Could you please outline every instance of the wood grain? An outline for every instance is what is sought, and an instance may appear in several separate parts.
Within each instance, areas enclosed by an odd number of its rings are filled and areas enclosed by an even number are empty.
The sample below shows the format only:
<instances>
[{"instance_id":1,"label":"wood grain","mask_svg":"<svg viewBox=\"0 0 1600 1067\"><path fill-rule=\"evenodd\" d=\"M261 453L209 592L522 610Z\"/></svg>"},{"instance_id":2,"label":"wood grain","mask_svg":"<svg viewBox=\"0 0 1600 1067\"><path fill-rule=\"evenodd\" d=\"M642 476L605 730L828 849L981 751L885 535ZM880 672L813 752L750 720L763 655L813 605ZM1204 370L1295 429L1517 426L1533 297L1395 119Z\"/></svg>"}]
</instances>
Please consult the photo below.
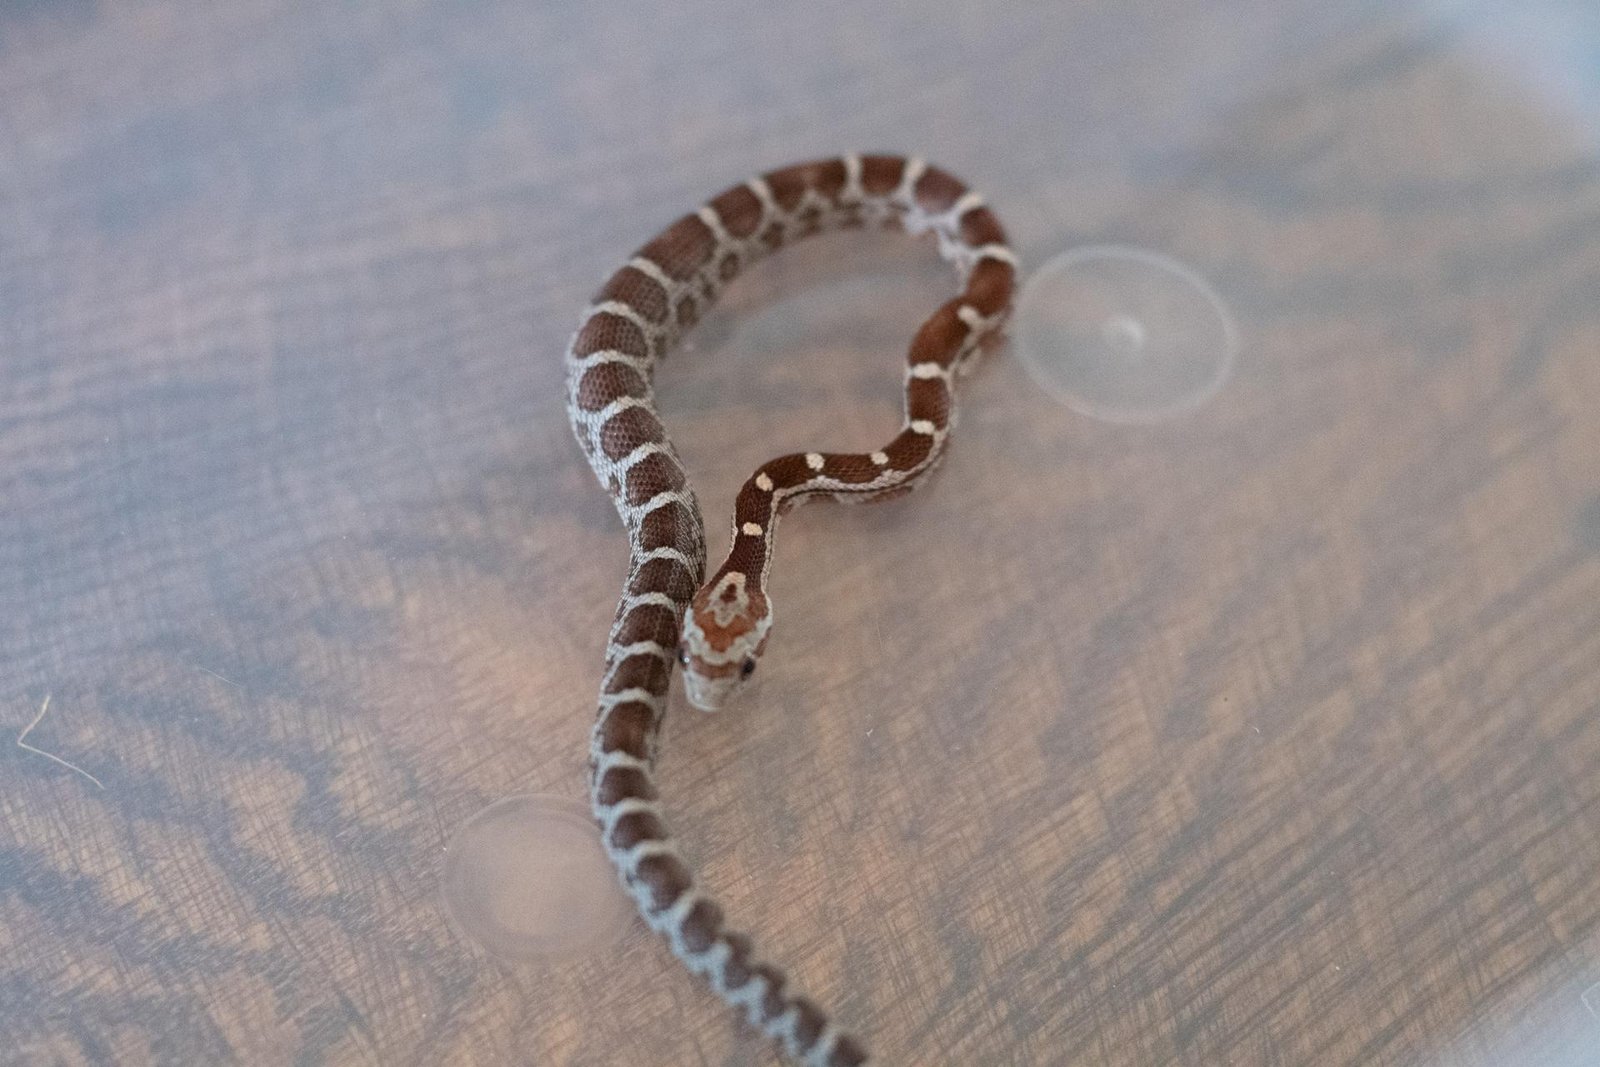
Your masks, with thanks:
<instances>
[{"instance_id":1,"label":"wood grain","mask_svg":"<svg viewBox=\"0 0 1600 1067\"><path fill-rule=\"evenodd\" d=\"M0 744L0 1061L34 1064L302 1063L773 1064L643 929L580 965L515 968L492 961L449 931L435 895L443 843L484 803L521 790L578 796L600 652L626 558L621 529L564 427L560 355L585 299L631 248L707 195L758 169L849 148L922 151L986 192L1031 264L1072 246L1121 241L1174 254L1210 278L1237 317L1244 343L1232 380L1193 416L1140 429L1102 424L1055 405L1003 356L969 382L951 459L927 492L873 509L809 509L785 526L773 588L779 619L759 705L717 719L673 713L662 774L674 820L732 914L894 1063L1580 1065L1600 1058L1600 125L1594 14L1554 5L1328 3L985 5L573 5L65 0L10 4L0 14L0 713L14 737L52 697L28 743L80 766L105 788L17 744ZM762 458L784 448L872 448L895 423L902 347L948 284L926 247L844 237L793 250L753 271L662 373L662 403L717 531L732 490Z\"/></svg>"}]
</instances>

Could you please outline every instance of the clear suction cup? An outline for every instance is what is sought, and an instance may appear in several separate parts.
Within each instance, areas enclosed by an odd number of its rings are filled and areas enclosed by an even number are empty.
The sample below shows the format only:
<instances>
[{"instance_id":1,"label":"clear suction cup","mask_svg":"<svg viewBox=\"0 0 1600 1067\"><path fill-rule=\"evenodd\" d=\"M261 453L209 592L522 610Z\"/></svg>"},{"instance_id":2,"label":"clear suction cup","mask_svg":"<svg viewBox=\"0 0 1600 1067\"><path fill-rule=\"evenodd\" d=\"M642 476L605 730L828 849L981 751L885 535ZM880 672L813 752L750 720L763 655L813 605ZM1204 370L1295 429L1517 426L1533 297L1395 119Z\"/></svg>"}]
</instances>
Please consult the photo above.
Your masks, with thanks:
<instances>
[{"instance_id":1,"label":"clear suction cup","mask_svg":"<svg viewBox=\"0 0 1600 1067\"><path fill-rule=\"evenodd\" d=\"M597 830L585 805L566 797L527 794L505 798L485 808L462 825L448 846L441 888L446 913L460 933L495 956L515 963L568 958L592 951L617 938L634 913L601 846Z\"/></svg>"},{"instance_id":2,"label":"clear suction cup","mask_svg":"<svg viewBox=\"0 0 1600 1067\"><path fill-rule=\"evenodd\" d=\"M1236 328L1222 300L1198 274L1170 257L1131 246L1094 246L1054 256L1027 280L1018 301L1012 332L1015 351L1039 385L1077 411L1107 421L1127 423L1155 422L1191 410L1215 395L1230 372L1238 345Z\"/></svg>"}]
</instances>

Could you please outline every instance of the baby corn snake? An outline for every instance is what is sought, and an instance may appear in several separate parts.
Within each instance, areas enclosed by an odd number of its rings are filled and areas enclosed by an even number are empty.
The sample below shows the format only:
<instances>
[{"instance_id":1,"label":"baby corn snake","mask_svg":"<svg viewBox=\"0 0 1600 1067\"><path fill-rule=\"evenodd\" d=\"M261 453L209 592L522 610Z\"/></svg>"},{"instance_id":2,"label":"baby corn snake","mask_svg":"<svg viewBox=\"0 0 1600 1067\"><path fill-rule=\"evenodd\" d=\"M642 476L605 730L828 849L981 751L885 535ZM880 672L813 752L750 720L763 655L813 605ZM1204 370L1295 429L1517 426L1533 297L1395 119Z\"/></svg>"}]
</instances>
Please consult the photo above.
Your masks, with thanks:
<instances>
[{"instance_id":1,"label":"baby corn snake","mask_svg":"<svg viewBox=\"0 0 1600 1067\"><path fill-rule=\"evenodd\" d=\"M820 497L854 501L882 499L911 489L940 462L954 413L954 381L1009 312L1018 267L996 216L958 179L915 158L853 154L774 170L723 192L652 239L601 287L572 340L567 356L568 410L574 432L599 480L612 496L631 539L629 573L607 641L605 668L590 746L591 801L606 851L648 925L665 936L680 959L794 1060L812 1067L855 1067L869 1058L861 1042L839 1029L812 1000L793 992L780 969L756 959L749 938L728 928L722 910L699 884L668 828L654 779L658 739L675 662L684 666L686 696L702 709L718 709L751 676L766 646L773 616L766 588L778 518L792 506ZM895 225L915 235L931 231L964 287L915 333L905 369L905 422L895 438L872 453L796 452L763 463L736 496L729 554L707 580L704 523L686 473L654 407L654 368L742 269L789 242L831 229Z\"/></svg>"}]
</instances>

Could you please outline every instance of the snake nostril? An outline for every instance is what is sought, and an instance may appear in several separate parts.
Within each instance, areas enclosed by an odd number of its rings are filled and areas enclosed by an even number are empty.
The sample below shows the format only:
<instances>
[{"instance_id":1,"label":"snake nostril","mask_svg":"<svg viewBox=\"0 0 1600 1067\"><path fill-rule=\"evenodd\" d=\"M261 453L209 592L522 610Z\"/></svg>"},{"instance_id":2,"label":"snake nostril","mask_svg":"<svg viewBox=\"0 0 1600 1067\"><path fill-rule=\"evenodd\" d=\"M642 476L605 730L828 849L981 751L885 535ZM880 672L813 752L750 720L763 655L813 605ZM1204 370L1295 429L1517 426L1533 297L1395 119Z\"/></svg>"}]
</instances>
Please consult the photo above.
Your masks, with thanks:
<instances>
[{"instance_id":1,"label":"snake nostril","mask_svg":"<svg viewBox=\"0 0 1600 1067\"><path fill-rule=\"evenodd\" d=\"M756 667L756 660L753 658L746 658L741 665L741 677L746 678L750 677Z\"/></svg>"}]
</instances>

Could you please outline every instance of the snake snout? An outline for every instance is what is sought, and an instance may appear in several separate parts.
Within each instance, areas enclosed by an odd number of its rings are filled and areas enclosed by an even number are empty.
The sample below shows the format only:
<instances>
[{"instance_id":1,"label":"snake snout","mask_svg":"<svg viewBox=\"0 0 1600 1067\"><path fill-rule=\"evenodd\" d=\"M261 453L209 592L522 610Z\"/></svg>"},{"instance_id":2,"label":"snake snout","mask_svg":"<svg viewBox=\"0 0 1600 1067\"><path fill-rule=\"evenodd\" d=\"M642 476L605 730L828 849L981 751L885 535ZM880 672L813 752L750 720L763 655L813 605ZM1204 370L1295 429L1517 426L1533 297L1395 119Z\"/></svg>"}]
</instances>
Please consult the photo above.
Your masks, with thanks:
<instances>
[{"instance_id":1,"label":"snake snout","mask_svg":"<svg viewBox=\"0 0 1600 1067\"><path fill-rule=\"evenodd\" d=\"M701 711L710 712L720 711L729 701L736 687L730 678L709 678L687 670L683 675L685 694L689 703Z\"/></svg>"}]
</instances>

